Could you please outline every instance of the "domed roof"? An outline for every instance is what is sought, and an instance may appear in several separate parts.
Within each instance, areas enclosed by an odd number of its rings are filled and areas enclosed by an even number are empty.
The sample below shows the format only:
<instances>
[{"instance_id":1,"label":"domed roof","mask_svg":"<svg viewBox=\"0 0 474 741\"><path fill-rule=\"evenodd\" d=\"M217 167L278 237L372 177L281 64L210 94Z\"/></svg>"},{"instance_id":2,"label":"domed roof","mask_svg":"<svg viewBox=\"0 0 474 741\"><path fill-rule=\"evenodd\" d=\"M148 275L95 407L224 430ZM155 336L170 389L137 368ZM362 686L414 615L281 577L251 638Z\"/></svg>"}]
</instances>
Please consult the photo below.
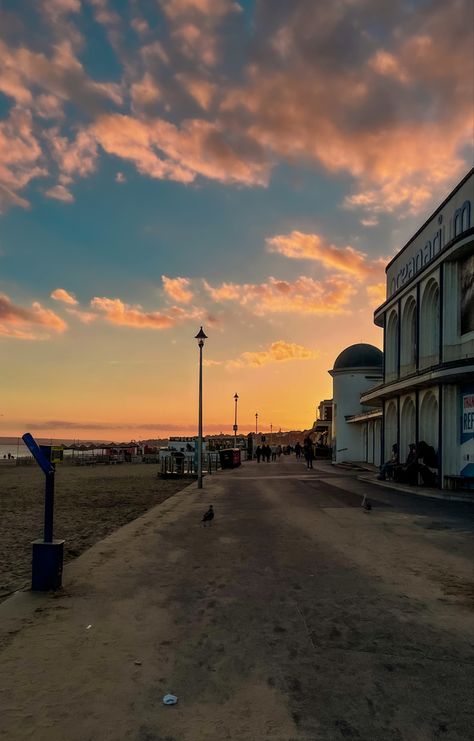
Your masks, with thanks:
<instances>
[{"instance_id":1,"label":"domed roof","mask_svg":"<svg viewBox=\"0 0 474 741\"><path fill-rule=\"evenodd\" d=\"M364 343L359 343L348 347L342 351L336 359L332 370L340 370L352 368L374 368L381 369L383 361L383 354L380 349L372 345Z\"/></svg>"}]
</instances>

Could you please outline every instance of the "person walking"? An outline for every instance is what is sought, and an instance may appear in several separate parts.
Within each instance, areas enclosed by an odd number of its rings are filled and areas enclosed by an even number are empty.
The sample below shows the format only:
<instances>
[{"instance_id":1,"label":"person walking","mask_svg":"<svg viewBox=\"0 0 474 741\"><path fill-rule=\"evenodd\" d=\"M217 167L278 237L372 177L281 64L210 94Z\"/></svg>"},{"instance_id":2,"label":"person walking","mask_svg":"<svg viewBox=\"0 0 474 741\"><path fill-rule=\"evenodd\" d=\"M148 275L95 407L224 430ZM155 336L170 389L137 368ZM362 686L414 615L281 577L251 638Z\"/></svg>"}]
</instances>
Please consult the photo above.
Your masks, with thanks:
<instances>
[{"instance_id":1,"label":"person walking","mask_svg":"<svg viewBox=\"0 0 474 741\"><path fill-rule=\"evenodd\" d=\"M313 451L313 446L311 440L307 438L304 445L304 455L307 465L307 469L313 469L313 460L314 456Z\"/></svg>"},{"instance_id":2,"label":"person walking","mask_svg":"<svg viewBox=\"0 0 474 741\"><path fill-rule=\"evenodd\" d=\"M262 449L260 445L258 445L255 452L256 454L256 458L258 463L260 463L260 460L262 456Z\"/></svg>"},{"instance_id":3,"label":"person walking","mask_svg":"<svg viewBox=\"0 0 474 741\"><path fill-rule=\"evenodd\" d=\"M301 455L301 451L302 449L300 444L299 441L298 441L295 446L295 449L296 459L299 459Z\"/></svg>"}]
</instances>

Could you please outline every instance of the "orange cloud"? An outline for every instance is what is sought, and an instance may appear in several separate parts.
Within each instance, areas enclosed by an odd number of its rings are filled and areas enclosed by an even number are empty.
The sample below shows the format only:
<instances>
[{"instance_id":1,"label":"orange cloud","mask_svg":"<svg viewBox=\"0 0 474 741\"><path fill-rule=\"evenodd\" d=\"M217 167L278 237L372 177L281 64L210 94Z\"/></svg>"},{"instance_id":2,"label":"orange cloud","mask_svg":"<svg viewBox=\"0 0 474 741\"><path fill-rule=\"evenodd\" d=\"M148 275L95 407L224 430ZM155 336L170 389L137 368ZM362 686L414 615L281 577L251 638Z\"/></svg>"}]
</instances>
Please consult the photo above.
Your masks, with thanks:
<instances>
[{"instance_id":1,"label":"orange cloud","mask_svg":"<svg viewBox=\"0 0 474 741\"><path fill-rule=\"evenodd\" d=\"M169 278L162 274L162 278L164 290L167 296L173 300L179 303L189 304L193 298L193 293L190 289L190 279L181 277L173 278Z\"/></svg>"},{"instance_id":2,"label":"orange cloud","mask_svg":"<svg viewBox=\"0 0 474 741\"><path fill-rule=\"evenodd\" d=\"M227 367L231 369L236 368L249 367L261 367L274 362L284 362L292 360L310 360L317 357L315 351L298 344L285 342L283 339L270 344L267 349L259 351L250 351L242 353L238 358L227 363Z\"/></svg>"},{"instance_id":3,"label":"orange cloud","mask_svg":"<svg viewBox=\"0 0 474 741\"><path fill-rule=\"evenodd\" d=\"M78 302L74 295L70 293L67 290L60 288L54 290L51 294L51 298L58 301L65 303L69 305L77 305Z\"/></svg>"},{"instance_id":4,"label":"orange cloud","mask_svg":"<svg viewBox=\"0 0 474 741\"><path fill-rule=\"evenodd\" d=\"M46 329L58 333L64 332L68 325L56 314L52 310L44 308L39 302L34 302L31 309L18 306L12 303L8 296L0 293L0 336L11 337L21 339L44 339L48 336L42 331L38 332L38 327L42 330Z\"/></svg>"},{"instance_id":5,"label":"orange cloud","mask_svg":"<svg viewBox=\"0 0 474 741\"><path fill-rule=\"evenodd\" d=\"M103 149L109 153L132 161L140 172L155 178L175 180L186 183L192 182L197 175L227 183L235 182L250 185L263 185L267 183L269 170L267 163L261 160L258 151L254 151L254 158L250 162L241 156L235 137L228 141L224 132L215 124L199 119L186 121L181 129L162 119L154 119L147 121L119 114L100 116L91 129Z\"/></svg>"},{"instance_id":6,"label":"orange cloud","mask_svg":"<svg viewBox=\"0 0 474 741\"><path fill-rule=\"evenodd\" d=\"M366 286L366 291L370 301L372 307L376 307L380 306L384 302L386 298L386 286L385 282L381 282L373 285Z\"/></svg>"},{"instance_id":7,"label":"orange cloud","mask_svg":"<svg viewBox=\"0 0 474 741\"><path fill-rule=\"evenodd\" d=\"M294 259L305 259L318 261L326 268L345 272L353 275L360 279L376 274L383 274L386 262L385 258L378 258L374 260L369 260L366 254L358 251L350 246L341 248L327 242L320 236L316 234L307 234L294 230L288 236L278 235L266 240L268 250Z\"/></svg>"},{"instance_id":8,"label":"orange cloud","mask_svg":"<svg viewBox=\"0 0 474 741\"><path fill-rule=\"evenodd\" d=\"M255 284L242 284L224 283L217 288L204 281L204 287L215 301L235 301L256 314L261 316L274 313L291 313L298 312L303 315L314 314L328 315L345 313L350 299L355 293L355 289L343 278L339 276L333 276L319 282L303 275L294 281L279 280L273 277L269 278L267 283Z\"/></svg>"},{"instance_id":9,"label":"orange cloud","mask_svg":"<svg viewBox=\"0 0 474 741\"><path fill-rule=\"evenodd\" d=\"M91 307L103 313L107 321L114 324L131 327L155 329L165 329L173 326L182 321L189 319L198 319L202 314L200 310L194 308L188 311L185 310L180 307L171 307L166 313L162 312L145 312L140 305L128 305L117 298L111 299L104 297L94 297L91 302Z\"/></svg>"}]
</instances>

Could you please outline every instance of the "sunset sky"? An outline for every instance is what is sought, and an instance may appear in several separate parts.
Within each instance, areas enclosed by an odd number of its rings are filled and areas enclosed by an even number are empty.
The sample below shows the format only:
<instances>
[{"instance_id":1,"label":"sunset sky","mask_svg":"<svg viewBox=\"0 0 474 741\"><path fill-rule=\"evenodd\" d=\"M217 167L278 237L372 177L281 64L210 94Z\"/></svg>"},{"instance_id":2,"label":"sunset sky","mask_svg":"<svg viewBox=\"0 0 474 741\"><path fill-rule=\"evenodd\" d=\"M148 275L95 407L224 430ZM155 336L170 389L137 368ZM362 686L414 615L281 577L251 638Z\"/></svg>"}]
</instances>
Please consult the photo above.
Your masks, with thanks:
<instances>
[{"instance_id":1,"label":"sunset sky","mask_svg":"<svg viewBox=\"0 0 474 741\"><path fill-rule=\"evenodd\" d=\"M242 433L254 428L257 411L262 429L291 429L311 426L319 400L332 395L328 370L343 347L360 341L382 345L381 330L373 326L373 309L384 299L384 267L472 165L473 7L471 0L332 0L0 0L0 435L18 435L28 430L45 436L113 439L196 433L198 352L194 337L202 323L208 338L204 350L205 432L230 431L233 423L233 394L239 392L239 426Z\"/></svg>"}]
</instances>

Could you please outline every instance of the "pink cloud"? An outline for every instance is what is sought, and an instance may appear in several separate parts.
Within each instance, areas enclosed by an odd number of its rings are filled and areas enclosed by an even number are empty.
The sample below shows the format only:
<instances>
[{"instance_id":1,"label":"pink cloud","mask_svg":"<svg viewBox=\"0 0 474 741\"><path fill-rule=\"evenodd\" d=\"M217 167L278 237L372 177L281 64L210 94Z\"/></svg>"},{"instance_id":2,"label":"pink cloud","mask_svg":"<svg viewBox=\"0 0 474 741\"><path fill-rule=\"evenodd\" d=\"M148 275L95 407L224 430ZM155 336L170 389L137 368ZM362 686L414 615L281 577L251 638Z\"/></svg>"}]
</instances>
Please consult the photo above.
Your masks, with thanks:
<instances>
[{"instance_id":1,"label":"pink cloud","mask_svg":"<svg viewBox=\"0 0 474 741\"><path fill-rule=\"evenodd\" d=\"M13 49L8 47L4 42L0 41L0 82L0 89L6 94L13 97L21 104L31 100L30 86L36 85L62 100L68 100L85 109L92 112L99 110L106 103L120 104L122 100L120 88L116 83L100 83L93 80L88 76L83 66L74 53L71 41L66 38L54 46L53 54L49 57L43 53L34 52L24 47Z\"/></svg>"},{"instance_id":2,"label":"pink cloud","mask_svg":"<svg viewBox=\"0 0 474 741\"><path fill-rule=\"evenodd\" d=\"M109 153L133 162L141 173L155 178L176 180L186 183L192 182L197 175L227 183L240 183L248 185L266 185L269 172L268 162L262 160L256 151L251 161L241 155L238 140L226 138L226 134L216 125L207 121L197 119L187 121L180 128L162 119L143 120L118 114L100 116L91 130L103 149Z\"/></svg>"},{"instance_id":3,"label":"pink cloud","mask_svg":"<svg viewBox=\"0 0 474 741\"><path fill-rule=\"evenodd\" d=\"M51 294L51 298L69 305L77 305L78 302L74 295L66 290L61 288L59 288L54 290Z\"/></svg>"},{"instance_id":4,"label":"pink cloud","mask_svg":"<svg viewBox=\"0 0 474 741\"><path fill-rule=\"evenodd\" d=\"M162 277L163 287L167 296L173 300L179 303L189 304L193 299L193 293L190 289L191 281L187 278L180 277L174 278L169 278L163 274Z\"/></svg>"},{"instance_id":5,"label":"pink cloud","mask_svg":"<svg viewBox=\"0 0 474 741\"><path fill-rule=\"evenodd\" d=\"M68 203L74 202L74 197L70 191L62 184L58 184L45 191L45 195L53 199Z\"/></svg>"},{"instance_id":6,"label":"pink cloud","mask_svg":"<svg viewBox=\"0 0 474 741\"><path fill-rule=\"evenodd\" d=\"M41 148L33 132L33 124L31 112L15 106L10 112L9 117L0 123L0 184L4 189L4 201L13 205L23 205L27 203L15 192L22 189L33 179L45 175L46 171L40 164L42 153Z\"/></svg>"},{"instance_id":7,"label":"pink cloud","mask_svg":"<svg viewBox=\"0 0 474 741\"><path fill-rule=\"evenodd\" d=\"M39 302L34 302L31 308L25 308L12 303L8 296L0 293L0 335L3 336L21 339L46 339L48 334L41 330L50 330L56 333L61 333L65 331L67 326L63 319L49 309L44 308Z\"/></svg>"},{"instance_id":8,"label":"pink cloud","mask_svg":"<svg viewBox=\"0 0 474 741\"><path fill-rule=\"evenodd\" d=\"M205 288L215 301L235 301L255 314L263 316L274 313L290 313L299 312L303 315L316 314L326 315L339 314L347 312L347 306L351 298L355 293L355 289L349 284L347 280L339 276L330 277L323 281L316 281L309 277L301 276L294 281L279 280L271 276L266 283L256 284L242 284L224 283L216 288L205 282Z\"/></svg>"},{"instance_id":9,"label":"pink cloud","mask_svg":"<svg viewBox=\"0 0 474 741\"><path fill-rule=\"evenodd\" d=\"M327 242L320 235L304 233L295 230L288 235L278 235L266 240L268 250L293 259L304 259L318 261L326 268L341 271L355 276L360 279L375 275L383 275L386 263L386 258L378 258L374 260L370 260L367 255L349 246L341 248Z\"/></svg>"},{"instance_id":10,"label":"pink cloud","mask_svg":"<svg viewBox=\"0 0 474 741\"><path fill-rule=\"evenodd\" d=\"M111 299L104 297L94 297L91 302L91 307L103 313L108 322L122 326L153 329L165 329L173 326L182 321L199 318L202 313L199 309L192 308L188 311L178 307L171 307L166 312L145 312L140 305L128 305L117 298Z\"/></svg>"}]
</instances>

